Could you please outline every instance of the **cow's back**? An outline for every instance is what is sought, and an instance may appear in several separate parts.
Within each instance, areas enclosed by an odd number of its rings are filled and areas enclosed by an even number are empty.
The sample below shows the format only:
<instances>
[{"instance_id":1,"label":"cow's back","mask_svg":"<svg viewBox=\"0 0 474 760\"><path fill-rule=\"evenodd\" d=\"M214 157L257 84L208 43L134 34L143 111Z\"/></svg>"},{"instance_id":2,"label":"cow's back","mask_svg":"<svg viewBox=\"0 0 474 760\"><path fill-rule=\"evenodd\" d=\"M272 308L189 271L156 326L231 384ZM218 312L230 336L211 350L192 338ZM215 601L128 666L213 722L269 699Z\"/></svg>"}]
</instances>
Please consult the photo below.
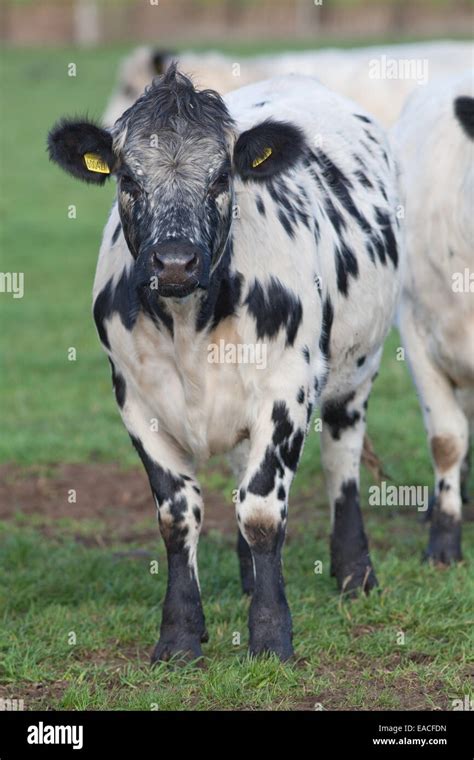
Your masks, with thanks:
<instances>
[{"instance_id":1,"label":"cow's back","mask_svg":"<svg viewBox=\"0 0 474 760\"><path fill-rule=\"evenodd\" d=\"M304 132L308 153L285 181L281 198L263 183L237 183L237 203L241 205L241 222L236 227L236 249L239 253L239 235L244 239L241 262L250 279L256 271L262 276L278 275L302 297L309 319L314 320L309 327L313 355L317 356L322 324L321 310L326 298L330 299L334 313L329 350L331 371L327 379L326 394L343 393L371 372L371 361L358 368L353 365L357 357L374 355L374 366L379 361L373 350L379 348L392 320L399 289L398 270L402 264L404 248L402 238L396 167L384 133L375 120L355 103L329 90L314 78L297 75L287 75L246 87L228 94L225 99L241 131L269 119L291 123ZM277 217L302 189L309 199L304 211L309 210L309 228L302 223L295 224L295 239L285 234ZM268 215L263 220L255 211L258 197L263 200ZM316 296L315 280L321 291L320 298ZM279 242L278 251L275 245L275 234ZM311 312L315 305L317 313L313 316Z\"/></svg>"}]
</instances>

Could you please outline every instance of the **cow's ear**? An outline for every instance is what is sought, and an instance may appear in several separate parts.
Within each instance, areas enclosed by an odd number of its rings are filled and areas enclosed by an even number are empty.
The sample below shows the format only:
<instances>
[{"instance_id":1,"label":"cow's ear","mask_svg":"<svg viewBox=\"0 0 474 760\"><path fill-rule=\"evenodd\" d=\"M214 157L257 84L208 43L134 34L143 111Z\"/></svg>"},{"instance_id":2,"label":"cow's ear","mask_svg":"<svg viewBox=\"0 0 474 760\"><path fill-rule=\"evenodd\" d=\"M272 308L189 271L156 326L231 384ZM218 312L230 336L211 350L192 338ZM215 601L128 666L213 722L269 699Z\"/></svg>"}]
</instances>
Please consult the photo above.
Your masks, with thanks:
<instances>
[{"instance_id":1,"label":"cow's ear","mask_svg":"<svg viewBox=\"0 0 474 760\"><path fill-rule=\"evenodd\" d=\"M55 162L63 169L75 177L86 182L102 185L114 170L117 161L112 149L112 135L107 130L88 120L74 120L65 118L56 123L49 133L48 138L48 148L50 159Z\"/></svg>"},{"instance_id":2,"label":"cow's ear","mask_svg":"<svg viewBox=\"0 0 474 760\"><path fill-rule=\"evenodd\" d=\"M237 140L234 150L234 166L237 173L243 180L266 180L290 168L298 163L304 154L305 150L305 137L299 128L287 122L277 122L269 119L254 127L242 133Z\"/></svg>"},{"instance_id":3,"label":"cow's ear","mask_svg":"<svg viewBox=\"0 0 474 760\"><path fill-rule=\"evenodd\" d=\"M170 62L173 58L173 53L163 50L155 49L152 54L152 66L153 70L156 74L160 75L164 74L167 69Z\"/></svg>"}]
</instances>

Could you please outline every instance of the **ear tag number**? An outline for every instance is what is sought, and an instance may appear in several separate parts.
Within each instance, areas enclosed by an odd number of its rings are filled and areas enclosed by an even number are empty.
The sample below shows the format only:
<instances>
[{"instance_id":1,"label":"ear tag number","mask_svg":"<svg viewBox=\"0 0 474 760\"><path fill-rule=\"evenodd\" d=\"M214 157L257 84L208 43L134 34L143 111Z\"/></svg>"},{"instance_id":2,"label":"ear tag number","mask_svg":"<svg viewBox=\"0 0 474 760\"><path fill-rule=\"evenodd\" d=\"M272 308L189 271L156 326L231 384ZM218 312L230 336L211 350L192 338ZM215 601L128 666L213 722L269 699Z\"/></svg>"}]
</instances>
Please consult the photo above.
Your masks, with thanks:
<instances>
[{"instance_id":1,"label":"ear tag number","mask_svg":"<svg viewBox=\"0 0 474 760\"><path fill-rule=\"evenodd\" d=\"M252 162L252 168L255 168L261 164L265 161L271 156L273 151L270 147L266 147L268 148L264 148L263 153L255 159Z\"/></svg>"},{"instance_id":2,"label":"ear tag number","mask_svg":"<svg viewBox=\"0 0 474 760\"><path fill-rule=\"evenodd\" d=\"M85 153L84 156L85 163L88 170L93 172L105 174L110 174L110 170L108 166L104 160L98 155L93 153Z\"/></svg>"}]
</instances>

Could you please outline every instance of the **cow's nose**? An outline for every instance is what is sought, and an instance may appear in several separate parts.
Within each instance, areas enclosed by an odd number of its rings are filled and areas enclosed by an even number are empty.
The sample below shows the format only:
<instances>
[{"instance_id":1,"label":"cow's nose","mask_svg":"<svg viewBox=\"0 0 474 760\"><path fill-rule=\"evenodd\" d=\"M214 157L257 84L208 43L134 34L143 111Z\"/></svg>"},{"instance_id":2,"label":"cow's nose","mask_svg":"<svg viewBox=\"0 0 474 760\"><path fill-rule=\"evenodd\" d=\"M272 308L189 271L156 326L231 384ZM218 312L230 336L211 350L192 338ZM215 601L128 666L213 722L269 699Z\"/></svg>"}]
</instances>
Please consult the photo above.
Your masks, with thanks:
<instances>
[{"instance_id":1,"label":"cow's nose","mask_svg":"<svg viewBox=\"0 0 474 760\"><path fill-rule=\"evenodd\" d=\"M202 255L200 249L195 245L187 241L166 241L156 246L153 252L153 261L158 277L159 290L172 289L178 289L198 284L202 263Z\"/></svg>"}]
</instances>

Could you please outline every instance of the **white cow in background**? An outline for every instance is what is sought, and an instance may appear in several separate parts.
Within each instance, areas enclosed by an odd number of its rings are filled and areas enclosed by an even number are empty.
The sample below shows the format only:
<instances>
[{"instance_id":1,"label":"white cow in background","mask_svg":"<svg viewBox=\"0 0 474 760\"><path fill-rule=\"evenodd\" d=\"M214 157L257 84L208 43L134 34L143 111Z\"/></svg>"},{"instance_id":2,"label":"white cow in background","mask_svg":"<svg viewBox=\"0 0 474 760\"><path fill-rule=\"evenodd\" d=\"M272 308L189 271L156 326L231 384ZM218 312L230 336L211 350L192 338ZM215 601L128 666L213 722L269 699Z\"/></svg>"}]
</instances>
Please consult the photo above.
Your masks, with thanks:
<instances>
[{"instance_id":1,"label":"white cow in background","mask_svg":"<svg viewBox=\"0 0 474 760\"><path fill-rule=\"evenodd\" d=\"M401 179L406 211L407 264L399 314L399 325L420 399L435 471L435 494L427 559L447 564L461 559L461 501L467 501L467 486L470 440L474 416L474 79L472 70L459 78L424 88L412 96L391 134L402 169Z\"/></svg>"},{"instance_id":2,"label":"white cow in background","mask_svg":"<svg viewBox=\"0 0 474 760\"><path fill-rule=\"evenodd\" d=\"M239 57L216 52L171 54L146 47L138 48L122 61L116 86L103 117L104 124L111 126L124 111L133 104L156 74L164 73L172 60L178 60L181 70L192 76L196 86L212 88L223 94L247 84L278 75L296 73L314 76L331 89L352 99L375 116L386 127L391 126L399 116L405 100L413 90L435 81L449 78L472 66L474 48L469 42L435 41L406 44L349 49L328 49L246 57Z\"/></svg>"}]
</instances>

